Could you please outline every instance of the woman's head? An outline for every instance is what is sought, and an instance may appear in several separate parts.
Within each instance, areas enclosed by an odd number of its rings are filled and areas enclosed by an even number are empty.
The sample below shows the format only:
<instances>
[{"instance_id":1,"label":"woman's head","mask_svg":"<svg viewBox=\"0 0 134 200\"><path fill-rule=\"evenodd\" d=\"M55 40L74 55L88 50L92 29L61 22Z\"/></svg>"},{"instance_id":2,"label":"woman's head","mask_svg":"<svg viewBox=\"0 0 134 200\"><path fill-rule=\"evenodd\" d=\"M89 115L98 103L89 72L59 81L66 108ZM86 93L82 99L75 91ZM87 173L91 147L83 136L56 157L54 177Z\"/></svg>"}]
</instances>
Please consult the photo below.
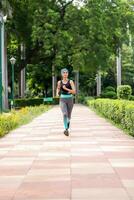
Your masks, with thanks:
<instances>
[{"instance_id":1,"label":"woman's head","mask_svg":"<svg viewBox=\"0 0 134 200\"><path fill-rule=\"evenodd\" d=\"M64 68L61 70L61 74L62 78L68 78L68 75L69 73L67 68Z\"/></svg>"}]
</instances>

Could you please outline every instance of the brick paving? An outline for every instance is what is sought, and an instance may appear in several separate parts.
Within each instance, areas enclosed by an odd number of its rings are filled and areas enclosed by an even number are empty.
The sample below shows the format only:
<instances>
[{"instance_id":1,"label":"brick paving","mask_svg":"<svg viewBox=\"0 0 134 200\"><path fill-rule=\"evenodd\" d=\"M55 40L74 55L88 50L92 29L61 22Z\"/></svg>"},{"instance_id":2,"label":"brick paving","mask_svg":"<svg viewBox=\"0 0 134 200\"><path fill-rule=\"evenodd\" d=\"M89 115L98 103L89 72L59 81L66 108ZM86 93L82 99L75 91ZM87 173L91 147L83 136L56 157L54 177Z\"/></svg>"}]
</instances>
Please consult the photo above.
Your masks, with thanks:
<instances>
[{"instance_id":1,"label":"brick paving","mask_svg":"<svg viewBox=\"0 0 134 200\"><path fill-rule=\"evenodd\" d=\"M71 128L69 137L66 137L63 133L62 115L59 106L55 106L50 110L32 121L32 122L13 131L11 133L0 139L0 200L134 200L134 140L132 137L128 136L105 120L97 115L87 107L80 105L75 105L72 116Z\"/></svg>"}]
</instances>

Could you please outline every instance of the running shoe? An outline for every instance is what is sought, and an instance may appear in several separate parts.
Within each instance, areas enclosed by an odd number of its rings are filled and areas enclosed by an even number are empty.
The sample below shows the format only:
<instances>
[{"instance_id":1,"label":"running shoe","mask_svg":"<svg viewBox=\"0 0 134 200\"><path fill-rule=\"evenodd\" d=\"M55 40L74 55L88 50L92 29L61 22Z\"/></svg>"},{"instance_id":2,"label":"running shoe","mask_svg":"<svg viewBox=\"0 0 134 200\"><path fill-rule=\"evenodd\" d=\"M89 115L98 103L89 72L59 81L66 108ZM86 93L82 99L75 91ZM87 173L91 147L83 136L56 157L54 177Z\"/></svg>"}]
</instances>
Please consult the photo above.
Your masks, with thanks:
<instances>
[{"instance_id":1,"label":"running shoe","mask_svg":"<svg viewBox=\"0 0 134 200\"><path fill-rule=\"evenodd\" d=\"M68 136L69 136L69 132L67 128L64 132L65 135Z\"/></svg>"}]
</instances>

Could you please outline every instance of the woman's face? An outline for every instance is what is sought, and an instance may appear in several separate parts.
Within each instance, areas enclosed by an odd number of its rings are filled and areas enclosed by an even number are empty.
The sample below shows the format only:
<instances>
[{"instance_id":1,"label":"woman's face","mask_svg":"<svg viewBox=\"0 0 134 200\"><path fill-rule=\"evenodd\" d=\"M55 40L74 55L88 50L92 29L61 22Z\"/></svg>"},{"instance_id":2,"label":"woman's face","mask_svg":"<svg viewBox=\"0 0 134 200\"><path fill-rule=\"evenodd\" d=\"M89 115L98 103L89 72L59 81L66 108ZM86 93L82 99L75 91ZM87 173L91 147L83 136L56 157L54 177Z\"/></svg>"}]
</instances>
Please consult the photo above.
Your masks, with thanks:
<instances>
[{"instance_id":1,"label":"woman's face","mask_svg":"<svg viewBox=\"0 0 134 200\"><path fill-rule=\"evenodd\" d=\"M64 78L68 78L68 71L67 73L66 71L62 73L62 77Z\"/></svg>"}]
</instances>

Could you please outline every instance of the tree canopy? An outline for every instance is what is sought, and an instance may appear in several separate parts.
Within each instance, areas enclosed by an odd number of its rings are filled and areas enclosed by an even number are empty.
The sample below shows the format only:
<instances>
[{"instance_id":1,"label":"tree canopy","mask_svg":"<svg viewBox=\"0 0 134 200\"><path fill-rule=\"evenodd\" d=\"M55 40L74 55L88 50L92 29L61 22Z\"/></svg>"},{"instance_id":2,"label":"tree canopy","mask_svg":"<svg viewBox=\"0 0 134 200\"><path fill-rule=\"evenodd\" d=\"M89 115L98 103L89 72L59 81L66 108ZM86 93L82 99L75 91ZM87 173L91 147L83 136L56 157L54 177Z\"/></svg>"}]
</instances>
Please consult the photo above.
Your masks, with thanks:
<instances>
[{"instance_id":1,"label":"tree canopy","mask_svg":"<svg viewBox=\"0 0 134 200\"><path fill-rule=\"evenodd\" d=\"M6 25L8 48L8 58L12 55L16 56L17 60L16 75L25 66L21 63L20 52L20 46L22 42L26 44L26 56L27 72L28 86L31 91L33 88L33 94L37 95L44 90L51 90L51 81L52 67L54 64L57 75L59 76L59 69L65 66L72 71L78 68L81 73L80 80L80 88L83 82L83 77L85 77L87 83L84 88L85 92L89 93L89 85L94 91L95 83L95 75L100 67L104 75L106 81L107 74L110 75L110 71L113 71L114 78L115 76L116 70L109 70L116 67L116 59L117 51L119 47L122 49L123 82L126 83L127 81L133 86L134 82L133 78L134 68L134 44L133 40L134 30L134 1L130 0L96 0L78 1L68 0L57 0L53 1L49 0L4 0L0 5L0 6L4 13L8 13L8 21ZM131 33L132 43L130 48L129 46L129 41L130 35ZM115 84L114 82L108 83L104 80L104 85L111 84L111 85Z\"/></svg>"}]
</instances>

